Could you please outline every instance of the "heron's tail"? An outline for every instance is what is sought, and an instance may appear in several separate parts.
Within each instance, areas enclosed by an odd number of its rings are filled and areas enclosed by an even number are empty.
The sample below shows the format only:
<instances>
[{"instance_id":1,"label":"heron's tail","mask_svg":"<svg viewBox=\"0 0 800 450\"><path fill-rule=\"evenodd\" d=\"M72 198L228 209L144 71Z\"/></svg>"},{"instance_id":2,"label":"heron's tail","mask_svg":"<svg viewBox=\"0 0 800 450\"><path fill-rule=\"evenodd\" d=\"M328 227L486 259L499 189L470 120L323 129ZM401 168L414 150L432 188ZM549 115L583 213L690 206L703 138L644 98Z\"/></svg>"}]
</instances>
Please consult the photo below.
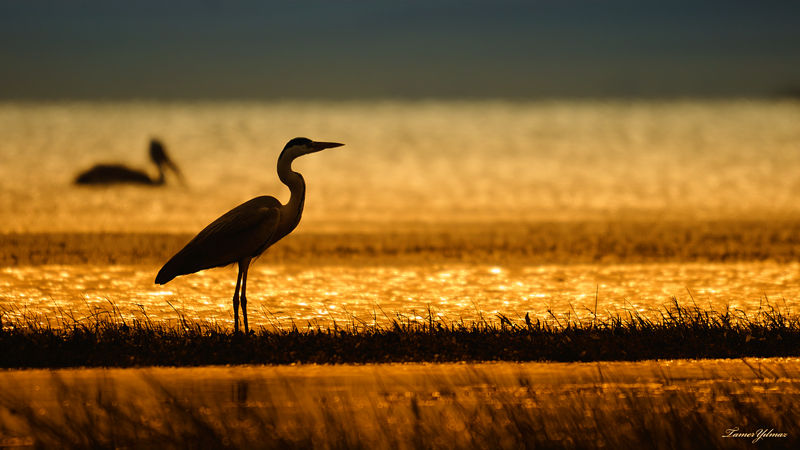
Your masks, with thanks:
<instances>
[{"instance_id":1,"label":"heron's tail","mask_svg":"<svg viewBox=\"0 0 800 450\"><path fill-rule=\"evenodd\" d=\"M179 274L177 274L170 270L169 264L167 264L161 268L157 275L155 279L155 284L163 285L175 278Z\"/></svg>"},{"instance_id":2,"label":"heron's tail","mask_svg":"<svg viewBox=\"0 0 800 450\"><path fill-rule=\"evenodd\" d=\"M159 271L155 279L155 284L159 284L162 285L167 283L179 275L183 275L191 272L184 270L183 263L185 259L183 252L180 252L173 256Z\"/></svg>"},{"instance_id":3,"label":"heron's tail","mask_svg":"<svg viewBox=\"0 0 800 450\"><path fill-rule=\"evenodd\" d=\"M185 275L197 272L197 271L220 266L220 264L207 264L198 256L198 252L190 247L191 242L187 246L172 257L160 270L155 279L155 284L165 284L178 276Z\"/></svg>"}]
</instances>

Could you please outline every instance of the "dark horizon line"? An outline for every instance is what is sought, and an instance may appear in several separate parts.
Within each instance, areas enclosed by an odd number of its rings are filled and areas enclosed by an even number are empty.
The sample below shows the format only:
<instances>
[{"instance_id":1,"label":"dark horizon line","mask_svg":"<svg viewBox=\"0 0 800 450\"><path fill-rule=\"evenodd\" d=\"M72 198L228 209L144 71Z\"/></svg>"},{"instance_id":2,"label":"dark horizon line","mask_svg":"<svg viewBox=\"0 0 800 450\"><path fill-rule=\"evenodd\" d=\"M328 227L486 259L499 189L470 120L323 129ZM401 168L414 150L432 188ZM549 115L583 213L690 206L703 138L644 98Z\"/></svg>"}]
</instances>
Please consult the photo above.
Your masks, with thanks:
<instances>
[{"instance_id":1,"label":"dark horizon line","mask_svg":"<svg viewBox=\"0 0 800 450\"><path fill-rule=\"evenodd\" d=\"M39 96L23 96L17 97L0 95L0 103L57 103L90 102L104 103L129 102L161 102L165 103L222 102L345 102L404 102L415 103L420 102L475 101L520 103L558 101L623 101L724 101L749 100L800 101L800 88L784 90L769 94L715 95L698 95L694 94L680 95L570 95L510 96L340 96L198 96L64 96L57 97Z\"/></svg>"}]
</instances>

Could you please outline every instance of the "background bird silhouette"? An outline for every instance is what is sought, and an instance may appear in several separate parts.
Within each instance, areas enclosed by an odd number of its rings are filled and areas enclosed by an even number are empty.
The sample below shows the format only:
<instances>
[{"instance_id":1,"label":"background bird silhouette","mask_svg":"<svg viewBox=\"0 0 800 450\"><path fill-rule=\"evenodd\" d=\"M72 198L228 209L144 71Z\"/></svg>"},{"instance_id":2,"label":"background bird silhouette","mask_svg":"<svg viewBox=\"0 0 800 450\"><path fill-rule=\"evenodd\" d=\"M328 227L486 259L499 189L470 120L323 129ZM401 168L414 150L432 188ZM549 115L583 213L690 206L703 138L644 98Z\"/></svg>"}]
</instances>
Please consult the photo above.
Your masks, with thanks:
<instances>
[{"instance_id":1,"label":"background bird silhouette","mask_svg":"<svg viewBox=\"0 0 800 450\"><path fill-rule=\"evenodd\" d=\"M153 185L163 185L165 181L165 168L170 169L178 178L182 183L182 175L180 171L174 163L167 155L162 143L156 139L152 139L150 143L150 158L156 164L159 174L158 178L151 178L146 172L129 168L123 165L113 164L99 164L82 173L76 178L75 183L85 185L99 185L120 184L125 183L130 184Z\"/></svg>"},{"instance_id":2,"label":"background bird silhouette","mask_svg":"<svg viewBox=\"0 0 800 450\"><path fill-rule=\"evenodd\" d=\"M248 333L246 287L249 264L267 249L295 229L301 218L304 207L306 186L302 175L292 170L292 162L298 157L330 148L338 147L345 144L329 142L315 142L306 138L298 137L288 142L278 158L277 171L279 178L290 190L291 195L287 204L282 204L276 198L269 196L256 197L232 209L207 226L161 268L155 280L155 284L165 284L177 276L194 273L206 269L238 263L238 275L233 300L235 332L239 330L238 308L241 301L244 330Z\"/></svg>"}]
</instances>

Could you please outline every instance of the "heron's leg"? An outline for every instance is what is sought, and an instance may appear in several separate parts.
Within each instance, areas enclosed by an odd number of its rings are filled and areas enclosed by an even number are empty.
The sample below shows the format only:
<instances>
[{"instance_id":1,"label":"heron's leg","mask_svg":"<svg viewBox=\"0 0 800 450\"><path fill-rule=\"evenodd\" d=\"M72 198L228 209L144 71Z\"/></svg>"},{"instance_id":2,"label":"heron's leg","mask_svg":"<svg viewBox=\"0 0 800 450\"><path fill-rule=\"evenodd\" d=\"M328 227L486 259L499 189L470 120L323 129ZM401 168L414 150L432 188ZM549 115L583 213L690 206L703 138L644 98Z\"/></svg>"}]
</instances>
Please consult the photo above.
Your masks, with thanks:
<instances>
[{"instance_id":1,"label":"heron's leg","mask_svg":"<svg viewBox=\"0 0 800 450\"><path fill-rule=\"evenodd\" d=\"M242 310L242 315L245 332L246 334L249 332L246 308L247 303L246 294L246 284L248 271L249 267L250 259L247 259L244 265L243 269L239 269L243 272L242 277L241 302Z\"/></svg>"},{"instance_id":2,"label":"heron's leg","mask_svg":"<svg viewBox=\"0 0 800 450\"><path fill-rule=\"evenodd\" d=\"M234 317L234 322L235 332L238 332L239 328L239 319L238 315L239 303L239 291L243 273L242 269L242 265L240 261L235 291L233 299Z\"/></svg>"}]
</instances>

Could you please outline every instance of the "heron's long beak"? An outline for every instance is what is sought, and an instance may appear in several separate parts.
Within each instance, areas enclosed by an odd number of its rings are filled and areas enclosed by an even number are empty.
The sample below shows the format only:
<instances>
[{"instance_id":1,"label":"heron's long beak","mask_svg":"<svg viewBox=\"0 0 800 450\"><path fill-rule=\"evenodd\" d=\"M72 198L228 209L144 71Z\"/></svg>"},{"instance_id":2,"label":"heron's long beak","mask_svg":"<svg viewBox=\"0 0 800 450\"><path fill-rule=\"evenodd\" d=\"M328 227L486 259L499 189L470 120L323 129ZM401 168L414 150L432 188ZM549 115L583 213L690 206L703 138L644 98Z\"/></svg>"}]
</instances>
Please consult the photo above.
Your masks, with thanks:
<instances>
[{"instance_id":1,"label":"heron's long beak","mask_svg":"<svg viewBox=\"0 0 800 450\"><path fill-rule=\"evenodd\" d=\"M186 186L186 183L182 173L172 160L169 159L165 153L162 159L159 160L159 165L163 165L172 171L176 176L181 185Z\"/></svg>"},{"instance_id":2,"label":"heron's long beak","mask_svg":"<svg viewBox=\"0 0 800 450\"><path fill-rule=\"evenodd\" d=\"M171 169L178 179L181 185L186 186L186 182L184 177L182 173L179 169L171 160L167 160L166 162L165 160L166 165Z\"/></svg>"},{"instance_id":3,"label":"heron's long beak","mask_svg":"<svg viewBox=\"0 0 800 450\"><path fill-rule=\"evenodd\" d=\"M324 149L331 148L339 147L345 145L340 143L326 142L318 142L314 141L312 145L313 145L314 151L320 151Z\"/></svg>"}]
</instances>

